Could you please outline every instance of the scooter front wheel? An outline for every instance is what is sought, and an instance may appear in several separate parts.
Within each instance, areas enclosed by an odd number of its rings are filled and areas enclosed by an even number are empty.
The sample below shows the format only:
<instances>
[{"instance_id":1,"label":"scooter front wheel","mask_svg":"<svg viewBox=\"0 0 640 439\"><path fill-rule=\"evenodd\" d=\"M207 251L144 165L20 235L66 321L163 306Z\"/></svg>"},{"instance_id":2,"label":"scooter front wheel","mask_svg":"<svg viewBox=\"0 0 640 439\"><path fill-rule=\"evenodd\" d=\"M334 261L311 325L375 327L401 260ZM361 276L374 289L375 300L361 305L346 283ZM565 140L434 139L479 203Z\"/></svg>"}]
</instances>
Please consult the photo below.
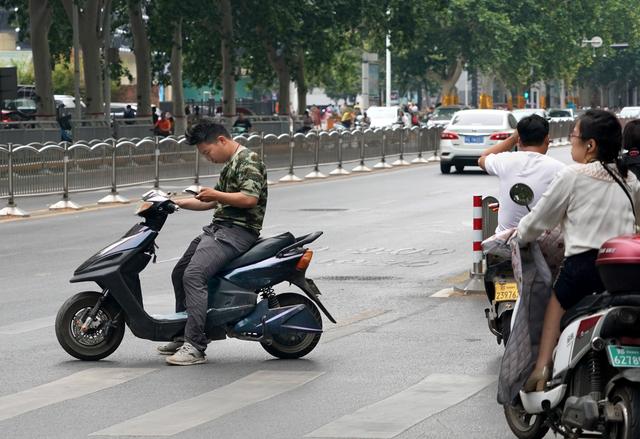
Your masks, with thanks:
<instances>
[{"instance_id":1,"label":"scooter front wheel","mask_svg":"<svg viewBox=\"0 0 640 439\"><path fill-rule=\"evenodd\" d=\"M312 351L318 343L322 333L314 333L298 332L281 335L274 335L271 343L262 342L261 345L266 351L277 358L286 359L294 359L303 357ZM305 305L311 312L317 321L319 326L322 327L322 319L319 311L313 302L308 298L296 293L285 293L277 295L280 306L289 306L301 304Z\"/></svg>"},{"instance_id":2,"label":"scooter front wheel","mask_svg":"<svg viewBox=\"0 0 640 439\"><path fill-rule=\"evenodd\" d=\"M56 336L63 349L72 356L81 360L94 361L107 357L117 349L123 338L125 330L124 316L120 317L118 321L114 321L120 310L119 305L105 300L99 309L93 321L85 333L81 330L85 317L98 302L101 296L99 292L81 292L71 297L62 305L56 317L55 328Z\"/></svg>"}]
</instances>

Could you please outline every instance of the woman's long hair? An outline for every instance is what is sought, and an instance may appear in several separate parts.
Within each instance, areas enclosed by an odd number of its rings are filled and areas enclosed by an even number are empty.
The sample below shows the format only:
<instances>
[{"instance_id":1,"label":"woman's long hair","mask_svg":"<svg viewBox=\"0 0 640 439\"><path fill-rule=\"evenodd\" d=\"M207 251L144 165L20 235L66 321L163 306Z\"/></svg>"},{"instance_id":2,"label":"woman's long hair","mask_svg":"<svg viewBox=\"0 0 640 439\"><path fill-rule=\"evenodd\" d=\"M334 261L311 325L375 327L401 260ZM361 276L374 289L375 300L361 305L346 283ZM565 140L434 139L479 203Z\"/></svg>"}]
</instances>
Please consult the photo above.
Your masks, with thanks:
<instances>
[{"instance_id":1,"label":"woman's long hair","mask_svg":"<svg viewBox=\"0 0 640 439\"><path fill-rule=\"evenodd\" d=\"M622 130L621 125L618 119L613 113L602 110L589 110L577 119L580 121L580 130L582 139L594 139L597 143L597 159L604 165L608 163L615 163L618 171L625 180L628 173L628 167L623 161L621 156L622 146Z\"/></svg>"}]
</instances>

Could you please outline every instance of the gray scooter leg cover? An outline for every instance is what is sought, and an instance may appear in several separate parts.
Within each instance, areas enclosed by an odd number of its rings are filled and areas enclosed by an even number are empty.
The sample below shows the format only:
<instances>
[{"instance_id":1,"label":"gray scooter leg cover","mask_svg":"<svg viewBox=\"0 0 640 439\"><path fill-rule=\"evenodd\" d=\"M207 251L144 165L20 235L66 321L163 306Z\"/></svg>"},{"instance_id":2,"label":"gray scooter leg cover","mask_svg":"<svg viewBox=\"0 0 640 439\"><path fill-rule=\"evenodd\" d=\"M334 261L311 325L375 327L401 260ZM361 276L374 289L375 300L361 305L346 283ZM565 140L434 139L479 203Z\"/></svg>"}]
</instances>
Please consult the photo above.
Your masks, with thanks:
<instances>
[{"instance_id":1,"label":"gray scooter leg cover","mask_svg":"<svg viewBox=\"0 0 640 439\"><path fill-rule=\"evenodd\" d=\"M498 390L497 399L500 404L508 404L515 400L534 367L537 357L546 307L551 294L551 273L537 242L531 243L531 252L524 249L519 249L517 242L512 242L512 261L521 261L521 271L514 265L514 274L518 283L520 294L520 301L510 337L501 362L498 384Z\"/></svg>"}]
</instances>

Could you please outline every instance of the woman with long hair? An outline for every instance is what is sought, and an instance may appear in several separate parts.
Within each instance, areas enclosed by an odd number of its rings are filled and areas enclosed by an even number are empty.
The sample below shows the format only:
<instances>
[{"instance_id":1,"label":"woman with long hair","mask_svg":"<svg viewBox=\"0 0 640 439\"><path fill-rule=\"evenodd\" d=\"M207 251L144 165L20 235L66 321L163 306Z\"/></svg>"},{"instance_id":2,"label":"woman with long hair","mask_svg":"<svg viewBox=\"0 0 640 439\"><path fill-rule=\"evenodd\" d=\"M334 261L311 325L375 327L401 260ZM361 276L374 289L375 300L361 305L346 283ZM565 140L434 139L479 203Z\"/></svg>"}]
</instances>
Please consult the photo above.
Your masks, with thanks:
<instances>
[{"instance_id":1,"label":"woman with long hair","mask_svg":"<svg viewBox=\"0 0 640 439\"><path fill-rule=\"evenodd\" d=\"M517 231L519 239L524 242L533 242L543 231L552 229L561 224L565 246L565 258L553 287L553 292L546 310L540 348L535 368L524 387L524 391L542 391L550 376L553 351L560 334L560 321L565 312L587 295L601 293L605 290L596 268L595 263L600 246L606 241L614 237L635 232L637 223L636 212L640 205L640 184L633 173L629 173L620 156L622 149L622 134L621 125L614 114L600 110L589 110L578 119L570 135L572 159L577 163L561 171L531 212L520 221Z\"/></svg>"}]
</instances>

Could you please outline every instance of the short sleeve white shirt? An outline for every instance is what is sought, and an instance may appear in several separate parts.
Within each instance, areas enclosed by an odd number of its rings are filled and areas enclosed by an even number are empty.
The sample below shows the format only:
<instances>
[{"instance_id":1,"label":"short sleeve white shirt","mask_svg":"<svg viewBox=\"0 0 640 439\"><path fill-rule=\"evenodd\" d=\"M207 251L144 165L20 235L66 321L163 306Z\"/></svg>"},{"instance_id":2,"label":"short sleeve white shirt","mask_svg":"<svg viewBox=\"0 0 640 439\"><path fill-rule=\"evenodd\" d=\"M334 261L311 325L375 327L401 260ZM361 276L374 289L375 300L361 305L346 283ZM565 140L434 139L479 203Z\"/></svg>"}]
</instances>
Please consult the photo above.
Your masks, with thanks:
<instances>
[{"instance_id":1,"label":"short sleeve white shirt","mask_svg":"<svg viewBox=\"0 0 640 439\"><path fill-rule=\"evenodd\" d=\"M498 216L498 226L495 233L511 228L517 227L520 219L528 213L526 207L515 204L511 199L509 193L512 186L517 183L523 183L531 187L534 193L534 199L530 206L532 208L538 201L559 172L566 167L563 163L551 157L535 152L523 151L507 152L488 155L485 159L485 168L488 173L499 177L499 193L498 198L500 205Z\"/></svg>"}]
</instances>

